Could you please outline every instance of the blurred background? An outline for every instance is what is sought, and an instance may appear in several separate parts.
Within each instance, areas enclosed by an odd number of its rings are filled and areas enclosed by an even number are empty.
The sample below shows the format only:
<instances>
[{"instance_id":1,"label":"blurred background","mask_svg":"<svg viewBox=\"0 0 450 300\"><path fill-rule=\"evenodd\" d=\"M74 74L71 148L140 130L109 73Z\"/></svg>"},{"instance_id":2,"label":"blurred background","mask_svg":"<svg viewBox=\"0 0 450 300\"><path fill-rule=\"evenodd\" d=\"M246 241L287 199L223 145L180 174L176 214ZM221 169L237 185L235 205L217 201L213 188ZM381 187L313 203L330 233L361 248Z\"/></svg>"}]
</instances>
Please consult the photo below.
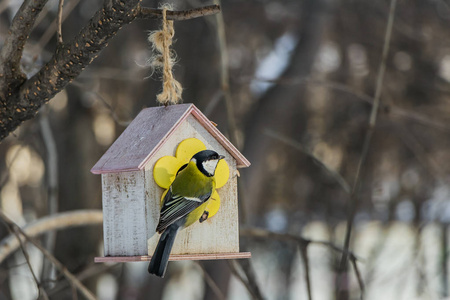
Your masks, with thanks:
<instances>
[{"instance_id":1,"label":"blurred background","mask_svg":"<svg viewBox=\"0 0 450 300\"><path fill-rule=\"evenodd\" d=\"M450 212L450 35L450 2L446 0L398 0L381 94L381 105L367 156L354 197L357 201L351 244L352 263L340 267L352 191L368 127L385 38L390 1L348 0L226 0L221 3L222 14L175 23L176 78L183 84L183 102L195 104L233 141L253 165L241 171L240 192L241 251L252 251L252 259L238 262L171 262L165 279L148 276L147 263L93 264L94 256L102 256L102 225L97 221L43 236L42 243L100 299L449 299L448 261ZM122 29L87 69L44 107L34 119L25 123L0 144L0 209L21 226L53 213L85 209L101 209L101 179L88 171L142 108L156 106L156 96L161 90L161 79L147 66L152 50L147 40L148 32L160 27L158 20L137 20ZM55 48L55 23L58 1L50 0L44 8L26 46L22 63L26 73L31 76L50 58ZM37 299L38 291L21 250L3 258L0 268L0 299ZM27 244L31 264L51 299L76 299L77 294L63 276L48 266L39 250ZM64 5L63 40L69 41L103 4L100 0L66 0ZM6 35L11 21L22 1L0 0L0 46ZM173 1L176 10L182 10L215 3L201 0ZM142 1L143 6L158 7L157 1ZM9 234L6 226L0 226L0 235L4 238Z\"/></svg>"}]
</instances>

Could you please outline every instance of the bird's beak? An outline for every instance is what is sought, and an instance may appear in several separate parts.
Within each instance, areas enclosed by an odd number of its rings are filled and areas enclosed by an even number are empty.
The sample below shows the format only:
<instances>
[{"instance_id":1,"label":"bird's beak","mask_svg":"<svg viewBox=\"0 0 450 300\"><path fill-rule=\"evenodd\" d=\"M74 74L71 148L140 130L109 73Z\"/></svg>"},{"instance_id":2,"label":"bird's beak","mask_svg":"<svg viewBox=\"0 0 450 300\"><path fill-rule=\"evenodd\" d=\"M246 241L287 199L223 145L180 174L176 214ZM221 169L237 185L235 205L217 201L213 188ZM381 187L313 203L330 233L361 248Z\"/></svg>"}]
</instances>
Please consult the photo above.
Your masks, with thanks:
<instances>
[{"instance_id":1,"label":"bird's beak","mask_svg":"<svg viewBox=\"0 0 450 300\"><path fill-rule=\"evenodd\" d=\"M219 158L219 160L224 159L226 157L222 155L220 155Z\"/></svg>"}]
</instances>

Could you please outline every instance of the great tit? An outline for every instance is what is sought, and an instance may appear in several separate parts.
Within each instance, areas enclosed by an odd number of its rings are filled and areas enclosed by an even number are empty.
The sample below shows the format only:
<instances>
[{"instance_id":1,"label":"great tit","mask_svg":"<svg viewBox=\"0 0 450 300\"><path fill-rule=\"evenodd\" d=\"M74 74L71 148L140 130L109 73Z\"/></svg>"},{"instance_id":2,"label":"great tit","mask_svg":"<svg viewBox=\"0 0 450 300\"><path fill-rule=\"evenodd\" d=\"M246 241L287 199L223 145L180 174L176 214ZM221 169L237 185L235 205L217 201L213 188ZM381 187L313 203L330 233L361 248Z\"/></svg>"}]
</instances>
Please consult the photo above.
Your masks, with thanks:
<instances>
[{"instance_id":1,"label":"great tit","mask_svg":"<svg viewBox=\"0 0 450 300\"><path fill-rule=\"evenodd\" d=\"M148 268L148 272L160 277L164 277L168 262L169 257L177 232L181 229L188 227L198 220L204 221L204 215L205 209L215 188L215 182L214 175L218 162L225 157L211 150L204 150L195 154L188 163L184 165L179 169L173 182L169 188L163 200L161 209L159 222L156 229L157 233L162 233Z\"/></svg>"}]
</instances>

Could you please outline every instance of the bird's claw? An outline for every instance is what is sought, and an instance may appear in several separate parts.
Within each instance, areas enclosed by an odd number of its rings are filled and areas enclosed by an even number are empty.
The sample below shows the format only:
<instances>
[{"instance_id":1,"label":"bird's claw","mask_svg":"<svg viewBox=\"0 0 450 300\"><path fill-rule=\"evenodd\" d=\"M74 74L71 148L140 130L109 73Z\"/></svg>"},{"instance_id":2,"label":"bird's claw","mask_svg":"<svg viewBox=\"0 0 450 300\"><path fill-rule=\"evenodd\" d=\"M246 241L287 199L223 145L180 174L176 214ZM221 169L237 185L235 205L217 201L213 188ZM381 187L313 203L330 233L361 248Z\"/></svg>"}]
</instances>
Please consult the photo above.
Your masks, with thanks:
<instances>
[{"instance_id":1,"label":"bird's claw","mask_svg":"<svg viewBox=\"0 0 450 300\"><path fill-rule=\"evenodd\" d=\"M199 220L200 224L201 223L208 219L209 213L209 212L205 210Z\"/></svg>"}]
</instances>

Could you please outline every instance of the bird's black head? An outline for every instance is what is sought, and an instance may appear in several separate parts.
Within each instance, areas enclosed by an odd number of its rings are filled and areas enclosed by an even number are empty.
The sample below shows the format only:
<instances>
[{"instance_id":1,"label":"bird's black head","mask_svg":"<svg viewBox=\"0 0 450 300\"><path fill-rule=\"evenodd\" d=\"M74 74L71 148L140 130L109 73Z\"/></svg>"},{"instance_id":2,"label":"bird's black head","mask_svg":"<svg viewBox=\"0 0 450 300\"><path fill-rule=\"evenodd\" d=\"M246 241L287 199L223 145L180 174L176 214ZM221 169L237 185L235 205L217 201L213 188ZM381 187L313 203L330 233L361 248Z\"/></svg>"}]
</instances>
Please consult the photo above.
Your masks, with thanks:
<instances>
[{"instance_id":1,"label":"bird's black head","mask_svg":"<svg viewBox=\"0 0 450 300\"><path fill-rule=\"evenodd\" d=\"M214 176L215 170L219 161L220 160L224 158L224 156L220 155L216 152L211 150L204 150L197 153L192 157L191 161L195 162L199 170L204 174L209 177Z\"/></svg>"}]
</instances>

